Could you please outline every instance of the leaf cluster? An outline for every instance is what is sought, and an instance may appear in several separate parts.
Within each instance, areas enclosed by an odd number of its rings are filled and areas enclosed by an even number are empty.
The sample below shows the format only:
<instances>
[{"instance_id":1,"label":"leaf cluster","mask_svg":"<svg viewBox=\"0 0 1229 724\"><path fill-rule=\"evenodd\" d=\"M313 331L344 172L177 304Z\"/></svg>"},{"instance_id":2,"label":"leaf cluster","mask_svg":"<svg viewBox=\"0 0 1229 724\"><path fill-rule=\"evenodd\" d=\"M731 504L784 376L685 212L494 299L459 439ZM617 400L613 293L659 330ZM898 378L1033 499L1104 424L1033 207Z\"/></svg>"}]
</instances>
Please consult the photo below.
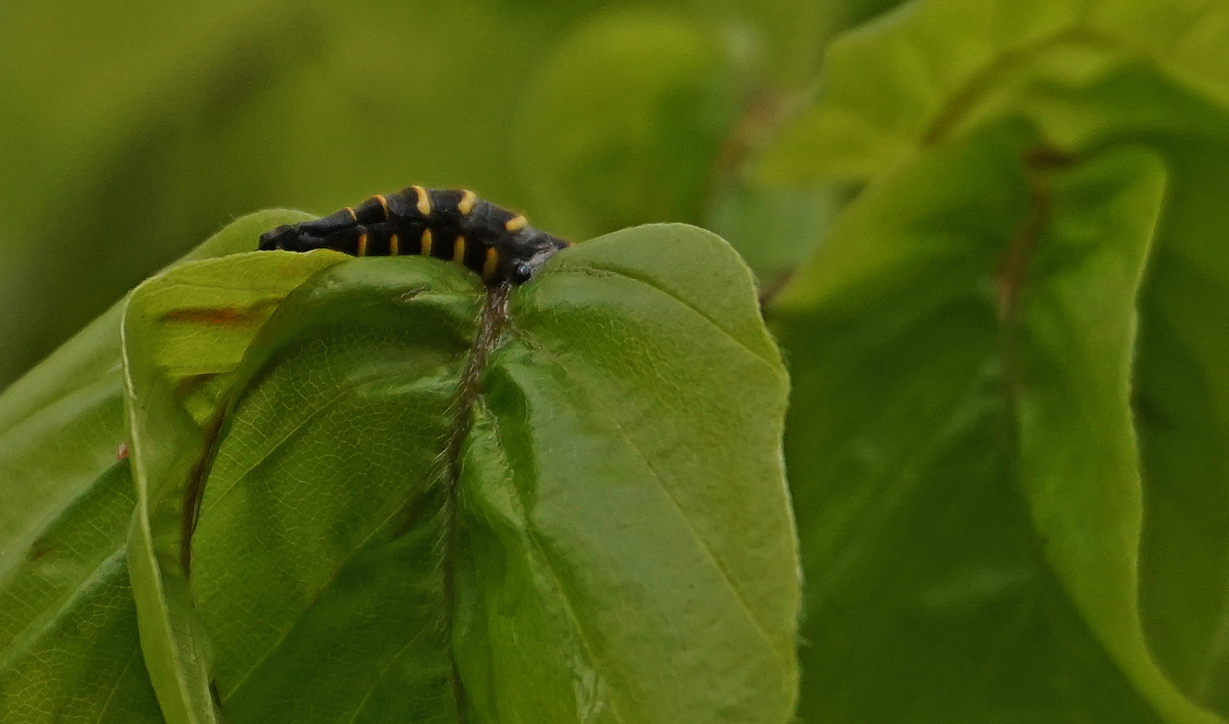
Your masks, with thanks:
<instances>
[{"instance_id":1,"label":"leaf cluster","mask_svg":"<svg viewBox=\"0 0 1229 724\"><path fill-rule=\"evenodd\" d=\"M542 227L587 240L556 256L533 283L491 294L464 270L424 260L246 253L259 230L303 216L269 211L236 222L182 263L151 278L0 398L0 719L19 721L266 721L971 722L1002 721L1215 723L1229 717L1225 644L1229 371L1229 9L1209 0L913 0L827 43L817 81L803 51L825 46L784 2L695 22L694 10L597 14L571 31L521 90L519 110L501 141L521 170L505 184ZM757 56L720 19L742 16L779 45ZM700 222L731 241L682 225L624 226L668 219Z\"/></svg>"}]
</instances>

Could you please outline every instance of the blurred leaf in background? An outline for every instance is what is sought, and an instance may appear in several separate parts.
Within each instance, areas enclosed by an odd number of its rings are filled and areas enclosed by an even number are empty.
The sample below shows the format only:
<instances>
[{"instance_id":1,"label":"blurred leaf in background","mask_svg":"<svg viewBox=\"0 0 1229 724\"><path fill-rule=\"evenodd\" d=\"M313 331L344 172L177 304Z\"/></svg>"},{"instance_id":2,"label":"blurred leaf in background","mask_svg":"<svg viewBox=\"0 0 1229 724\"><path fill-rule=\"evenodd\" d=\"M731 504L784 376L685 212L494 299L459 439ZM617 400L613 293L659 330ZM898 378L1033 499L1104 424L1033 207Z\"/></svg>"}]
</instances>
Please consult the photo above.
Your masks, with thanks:
<instances>
[{"instance_id":1,"label":"blurred leaf in background","mask_svg":"<svg viewBox=\"0 0 1229 724\"><path fill-rule=\"evenodd\" d=\"M806 721L1112 721L1217 722L1229 712L1223 625L1229 600L1224 584L1229 543L1224 452L1229 446L1229 258L1224 241L1229 216L1229 7L1216 3L935 1L909 4L838 39L829 49L822 100L792 119L759 166L764 184L828 182L856 189L825 241L770 308L791 356L795 395L787 431L787 452L808 580L801 715Z\"/></svg>"},{"instance_id":2,"label":"blurred leaf in background","mask_svg":"<svg viewBox=\"0 0 1229 724\"><path fill-rule=\"evenodd\" d=\"M642 221L705 221L702 192L712 175L712 151L736 121L753 89L788 94L810 82L824 40L839 26L884 4L681 0L653 4L652 12L624 2L448 2L124 4L12 2L0 7L0 340L0 386L5 385L142 279L236 217L261 207L288 206L323 213L365 197L410 185L465 186L582 239Z\"/></svg>"}]
</instances>

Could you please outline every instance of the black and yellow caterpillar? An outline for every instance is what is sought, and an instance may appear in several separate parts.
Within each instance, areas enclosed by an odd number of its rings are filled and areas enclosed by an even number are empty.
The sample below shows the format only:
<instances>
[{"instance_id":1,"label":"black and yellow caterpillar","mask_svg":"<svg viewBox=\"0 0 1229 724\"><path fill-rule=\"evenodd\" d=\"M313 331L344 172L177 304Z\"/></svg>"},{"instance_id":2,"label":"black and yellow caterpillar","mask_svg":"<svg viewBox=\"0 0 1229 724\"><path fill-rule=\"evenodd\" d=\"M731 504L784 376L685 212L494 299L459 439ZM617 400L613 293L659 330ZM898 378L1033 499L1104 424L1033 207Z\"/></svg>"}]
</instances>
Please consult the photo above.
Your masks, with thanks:
<instances>
[{"instance_id":1,"label":"black and yellow caterpillar","mask_svg":"<svg viewBox=\"0 0 1229 724\"><path fill-rule=\"evenodd\" d=\"M300 252L326 248L358 256L423 255L460 263L478 274L488 284L504 282L523 283L553 254L572 243L530 227L525 217L480 199L471 191L459 189L425 189L420 186L412 186L394 194L373 196L356 207L348 207L317 220L280 226L260 236L259 250L279 249Z\"/></svg>"}]
</instances>

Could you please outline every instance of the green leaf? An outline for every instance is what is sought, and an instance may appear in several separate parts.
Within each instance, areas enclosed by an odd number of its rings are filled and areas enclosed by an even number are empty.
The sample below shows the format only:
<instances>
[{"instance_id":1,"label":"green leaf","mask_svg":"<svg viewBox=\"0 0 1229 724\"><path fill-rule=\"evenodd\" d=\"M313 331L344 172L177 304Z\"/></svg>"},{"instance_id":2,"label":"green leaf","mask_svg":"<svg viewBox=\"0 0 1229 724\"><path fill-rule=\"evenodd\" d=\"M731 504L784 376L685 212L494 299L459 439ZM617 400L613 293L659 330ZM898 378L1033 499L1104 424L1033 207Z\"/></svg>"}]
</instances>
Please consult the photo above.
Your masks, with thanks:
<instances>
[{"instance_id":1,"label":"green leaf","mask_svg":"<svg viewBox=\"0 0 1229 724\"><path fill-rule=\"evenodd\" d=\"M468 270L423 259L377 259L342 266L298 290L246 360L242 386L204 496L200 528L193 542L193 585L202 622L213 635L218 687L228 717L243 721L333 720L337 718L453 716L454 699L446 684L452 673L444 618L447 601L440 583L440 497L425 494L440 472L439 459L456 418L453 411L480 301L481 286Z\"/></svg>"},{"instance_id":2,"label":"green leaf","mask_svg":"<svg viewBox=\"0 0 1229 724\"><path fill-rule=\"evenodd\" d=\"M506 312L464 268L420 258L358 259L318 273L289 295L250 346L230 381L220 430L191 547L191 595L183 584L179 505L206 443L209 419L192 411L159 366L167 331L150 304L162 295L193 308L197 292L164 276L140 288L129 307L127 360L133 383L134 458L144 506L135 532L149 576L135 578L146 654L161 702L182 721L209 721L209 677L213 676L229 721L402 721L421 718L474 721L785 722L792 713L796 688L797 557L779 450L787 381L777 351L759 319L750 273L724 241L692 227L654 226L624 231L559 253L533 281L512 290ZM183 270L254 279L292 255L253 255ZM233 359L228 342L202 332L194 338L204 360Z\"/></svg>"},{"instance_id":3,"label":"green leaf","mask_svg":"<svg viewBox=\"0 0 1229 724\"><path fill-rule=\"evenodd\" d=\"M124 538L136 497L123 446L125 439L119 329L122 304L110 310L0 396L0 642L0 719L7 721L162 721L138 648L135 611L128 582ZM284 212L266 212L245 217L189 254L188 259L253 249L258 231L298 216Z\"/></svg>"},{"instance_id":4,"label":"green leaf","mask_svg":"<svg viewBox=\"0 0 1229 724\"><path fill-rule=\"evenodd\" d=\"M0 581L0 680L0 720L27 722L163 722L138 649L135 614L125 566L124 531L135 501L127 461L115 462L114 442L106 440L112 464L101 469L83 489L63 488L64 498L47 518L30 521L41 524L25 549L6 547ZM87 440L92 428L106 430L106 437L118 438L120 427L103 422L120 423L120 402L117 387L109 405L96 407L80 417L84 425L57 427L57 432L75 435L60 440L61 457L91 458ZM5 475L2 486L5 491L40 478L41 474ZM56 480L56 469L43 465L49 481Z\"/></svg>"},{"instance_id":5,"label":"green leaf","mask_svg":"<svg viewBox=\"0 0 1229 724\"><path fill-rule=\"evenodd\" d=\"M1187 700L1163 673L1147 648L1138 606L1138 556L1142 518L1140 474L1130 399L1137 323L1135 303L1165 190L1166 175L1161 158L1147 150L1127 148L1111 152L1054 183L1054 206L1048 234L1042 238L1032 262L1033 275L1019 307L1019 328L1011 332L1020 347L1004 349L1008 389L1015 407L1019 482L1030 504L1034 527L1047 558L1075 605L1118 666L1165 722L1214 722L1220 720Z\"/></svg>"},{"instance_id":6,"label":"green leaf","mask_svg":"<svg viewBox=\"0 0 1229 724\"><path fill-rule=\"evenodd\" d=\"M184 504L184 487L205 443L205 429L220 403L216 396L201 402L186 381L230 375L238 367L253 337L285 296L313 274L347 258L335 252L305 254L255 252L180 265L150 279L135 290L126 305L123 328L126 407L138 502L129 535L130 569L140 623L142 649L166 717L172 724L215 721L209 688L208 659L192 608L187 580L177 563L178 524Z\"/></svg>"},{"instance_id":7,"label":"green leaf","mask_svg":"<svg viewBox=\"0 0 1229 724\"><path fill-rule=\"evenodd\" d=\"M1126 142L1147 145L1164 159L1169 179L1165 212L1146 277L1133 390L1143 477L1144 526L1139 565L1141 611L1147 638L1159 662L1182 690L1225 716L1229 713L1229 679L1223 647L1216 646L1229 601L1217 582L1224 576L1224 541L1229 538L1224 489L1229 476L1224 455L1229 436L1222 410L1229 409L1229 347L1229 315L1224 314L1229 290L1229 255L1222 240L1229 217L1223 198L1229 183L1229 117L1221 108L1165 77L1157 68L1141 64L1110 75L1083 94L1058 94L1055 117L1047 120L1050 129L1060 124L1075 145L1094 148Z\"/></svg>"},{"instance_id":8,"label":"green leaf","mask_svg":"<svg viewBox=\"0 0 1229 724\"><path fill-rule=\"evenodd\" d=\"M492 529L476 541L475 561L488 644L494 647L493 683L504 682L482 721L577 721L588 710L597 721L788 721L794 698L794 623L798 604L791 515L783 494L777 449L785 381L775 346L761 327L747 270L716 236L685 227L665 225L622 231L560 255L548 273L512 300L512 322L524 332L496 355L487 410L504 451L501 466L483 474L473 502ZM533 689L521 691L515 671L552 668L549 717L533 709ZM504 580L492 572L510 565L531 574L524 581ZM528 648L497 632L539 631ZM582 699L570 689L579 673L588 684ZM537 581L528 611L522 608L529 581ZM560 663L574 657L583 664L576 669Z\"/></svg>"},{"instance_id":9,"label":"green leaf","mask_svg":"<svg viewBox=\"0 0 1229 724\"><path fill-rule=\"evenodd\" d=\"M860 180L907 160L919 146L943 137L984 99L985 93L1021 66L1035 61L1036 56L1063 44L1080 17L1077 6L1066 0L1026 0L1022 2L967 0L942 0L928 3L907 3L883 17L840 36L828 47L824 69L825 86L821 101L793 119L764 161L762 173L774 179L834 178Z\"/></svg>"},{"instance_id":10,"label":"green leaf","mask_svg":"<svg viewBox=\"0 0 1229 724\"><path fill-rule=\"evenodd\" d=\"M1167 75L1196 88L1224 107L1229 107L1229 12L1221 3L1193 0L1171 3L1111 0L1077 4L1068 0L940 0L905 4L892 13L840 37L828 47L824 75L824 91L818 103L800 113L788 125L760 165L761 176L776 183L835 179L859 182L902 163L920 149L967 132L990 119L1045 110L1037 95L1038 86L1053 83L1081 89L1121 63L1145 61L1163 68Z\"/></svg>"},{"instance_id":11,"label":"green leaf","mask_svg":"<svg viewBox=\"0 0 1229 724\"><path fill-rule=\"evenodd\" d=\"M0 720L27 722L85 721L125 723L162 721L139 654L132 601L125 568L124 533L134 500L127 461L116 460L124 437L118 353L118 310L110 311L0 397Z\"/></svg>"},{"instance_id":12,"label":"green leaf","mask_svg":"<svg viewBox=\"0 0 1229 724\"><path fill-rule=\"evenodd\" d=\"M1125 47L1132 53L1146 58L1160 66L1166 74L1186 86L1195 88L1222 107L1229 107L1229 10L1223 3L1206 0L1144 1L1101 0L1089 6L1088 23L1091 28Z\"/></svg>"},{"instance_id":13,"label":"green leaf","mask_svg":"<svg viewBox=\"0 0 1229 724\"><path fill-rule=\"evenodd\" d=\"M980 129L958 143L923 152L896 171L878 176L838 219L836 230L773 307L793 363L794 393L786 444L808 582L801 714L806 721L985 721L993 719L1216 722L1150 650L1140 607L1141 482L1130 398L1135 354L1136 298L1168 182L1164 156L1129 145L1072 161L1041 152L1033 130L1014 124ZM1177 545L1185 537L1178 531L1152 532Z\"/></svg>"}]
</instances>

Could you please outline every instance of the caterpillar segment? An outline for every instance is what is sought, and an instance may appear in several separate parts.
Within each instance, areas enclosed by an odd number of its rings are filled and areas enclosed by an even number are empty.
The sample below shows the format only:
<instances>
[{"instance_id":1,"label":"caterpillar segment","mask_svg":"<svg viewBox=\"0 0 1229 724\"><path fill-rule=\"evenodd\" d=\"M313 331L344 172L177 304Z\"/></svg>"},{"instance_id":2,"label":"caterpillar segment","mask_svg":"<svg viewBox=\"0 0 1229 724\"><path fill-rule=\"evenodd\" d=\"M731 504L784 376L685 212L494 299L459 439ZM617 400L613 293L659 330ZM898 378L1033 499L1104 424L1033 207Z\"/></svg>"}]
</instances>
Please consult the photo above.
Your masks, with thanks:
<instances>
[{"instance_id":1,"label":"caterpillar segment","mask_svg":"<svg viewBox=\"0 0 1229 724\"><path fill-rule=\"evenodd\" d=\"M355 207L348 207L320 219L276 227L260 236L259 249L303 252L324 248L359 256L423 255L461 264L478 274L488 284L507 282L518 284L527 281L550 256L572 243L531 227L525 217L478 198L473 192L461 189L426 189L420 186L412 186L394 194L373 196Z\"/></svg>"}]
</instances>

